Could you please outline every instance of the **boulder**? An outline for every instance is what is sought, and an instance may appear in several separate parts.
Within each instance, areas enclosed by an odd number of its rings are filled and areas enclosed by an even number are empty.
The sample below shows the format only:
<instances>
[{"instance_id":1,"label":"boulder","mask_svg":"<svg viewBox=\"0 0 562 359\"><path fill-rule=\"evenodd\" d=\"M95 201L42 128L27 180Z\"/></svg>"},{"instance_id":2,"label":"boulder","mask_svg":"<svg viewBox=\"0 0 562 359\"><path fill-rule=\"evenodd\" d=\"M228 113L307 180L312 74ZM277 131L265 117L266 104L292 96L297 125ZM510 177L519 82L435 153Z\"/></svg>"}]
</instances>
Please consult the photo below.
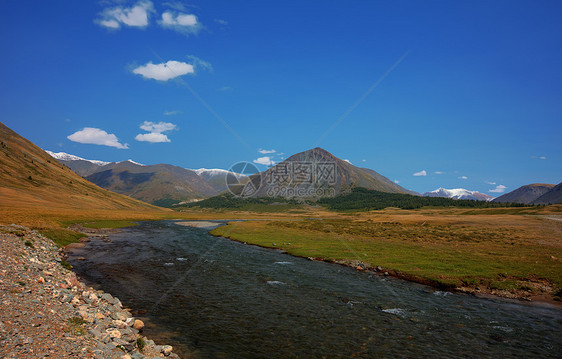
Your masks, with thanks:
<instances>
[{"instance_id":1,"label":"boulder","mask_svg":"<svg viewBox=\"0 0 562 359\"><path fill-rule=\"evenodd\" d=\"M144 322L138 319L136 319L133 324L133 328L138 330L142 330L144 327Z\"/></svg>"},{"instance_id":2,"label":"boulder","mask_svg":"<svg viewBox=\"0 0 562 359\"><path fill-rule=\"evenodd\" d=\"M173 347L169 345L163 345L161 349L161 351L165 356L169 356L172 353Z\"/></svg>"}]
</instances>

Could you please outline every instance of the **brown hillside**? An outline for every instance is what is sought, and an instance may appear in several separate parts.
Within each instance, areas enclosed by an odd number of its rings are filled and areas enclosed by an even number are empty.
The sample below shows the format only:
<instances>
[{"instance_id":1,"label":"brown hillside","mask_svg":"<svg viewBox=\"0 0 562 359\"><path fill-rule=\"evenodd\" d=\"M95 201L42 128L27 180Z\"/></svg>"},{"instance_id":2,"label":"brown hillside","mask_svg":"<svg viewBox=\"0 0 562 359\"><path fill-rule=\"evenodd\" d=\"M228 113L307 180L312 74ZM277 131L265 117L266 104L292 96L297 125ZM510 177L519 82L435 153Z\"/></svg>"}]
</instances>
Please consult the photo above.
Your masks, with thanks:
<instances>
[{"instance_id":1,"label":"brown hillside","mask_svg":"<svg viewBox=\"0 0 562 359\"><path fill-rule=\"evenodd\" d=\"M82 178L60 163L34 144L16 133L0 122L0 208L20 208L24 207L41 208L90 209L121 209L134 210L159 209L159 208L131 198L108 191L97 186Z\"/></svg>"}]
</instances>

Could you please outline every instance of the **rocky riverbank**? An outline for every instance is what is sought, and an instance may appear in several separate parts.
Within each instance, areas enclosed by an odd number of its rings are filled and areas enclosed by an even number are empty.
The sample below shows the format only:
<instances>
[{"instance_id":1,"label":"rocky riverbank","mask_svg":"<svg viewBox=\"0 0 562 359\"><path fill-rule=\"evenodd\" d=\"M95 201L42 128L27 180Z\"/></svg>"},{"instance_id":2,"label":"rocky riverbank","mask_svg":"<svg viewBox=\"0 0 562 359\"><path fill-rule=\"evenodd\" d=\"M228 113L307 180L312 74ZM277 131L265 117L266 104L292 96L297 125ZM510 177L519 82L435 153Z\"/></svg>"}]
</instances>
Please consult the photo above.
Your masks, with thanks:
<instances>
[{"instance_id":1,"label":"rocky riverbank","mask_svg":"<svg viewBox=\"0 0 562 359\"><path fill-rule=\"evenodd\" d=\"M105 358L136 359L161 357L170 358L179 358L169 345L157 345L151 340L142 335L143 322L133 317L128 310L124 309L119 299L101 291L92 289L79 281L63 259L62 252L52 241L36 232L21 225L0 226L0 358Z\"/></svg>"}]
</instances>

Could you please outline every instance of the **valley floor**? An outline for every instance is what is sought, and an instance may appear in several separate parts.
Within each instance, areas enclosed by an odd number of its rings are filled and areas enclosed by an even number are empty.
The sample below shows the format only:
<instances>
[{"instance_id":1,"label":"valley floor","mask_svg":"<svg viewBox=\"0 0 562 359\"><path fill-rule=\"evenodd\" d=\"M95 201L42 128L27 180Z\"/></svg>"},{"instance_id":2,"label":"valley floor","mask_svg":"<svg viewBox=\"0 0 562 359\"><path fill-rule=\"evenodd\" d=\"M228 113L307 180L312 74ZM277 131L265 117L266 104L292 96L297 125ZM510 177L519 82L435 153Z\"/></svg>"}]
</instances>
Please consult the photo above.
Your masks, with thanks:
<instances>
[{"instance_id":1,"label":"valley floor","mask_svg":"<svg viewBox=\"0 0 562 359\"><path fill-rule=\"evenodd\" d=\"M529 214L521 211L489 210L416 210L412 211L392 210L344 214L337 216L290 220L232 222L228 225L214 229L211 234L265 247L281 249L293 255L351 266L360 270L370 270L446 289L481 295L492 295L517 299L542 301L560 305L562 282L562 224L556 208L553 213L546 215Z\"/></svg>"}]
</instances>

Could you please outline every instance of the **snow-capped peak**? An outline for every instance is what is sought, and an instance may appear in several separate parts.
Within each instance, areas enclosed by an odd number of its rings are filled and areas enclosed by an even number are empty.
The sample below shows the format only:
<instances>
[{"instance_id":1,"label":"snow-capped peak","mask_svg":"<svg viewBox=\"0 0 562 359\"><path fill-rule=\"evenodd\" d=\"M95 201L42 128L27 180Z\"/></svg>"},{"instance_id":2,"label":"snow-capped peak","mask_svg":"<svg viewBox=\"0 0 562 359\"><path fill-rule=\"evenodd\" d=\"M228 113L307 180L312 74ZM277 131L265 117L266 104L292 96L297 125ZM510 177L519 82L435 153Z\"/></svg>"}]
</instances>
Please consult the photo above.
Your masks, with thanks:
<instances>
[{"instance_id":1,"label":"snow-capped peak","mask_svg":"<svg viewBox=\"0 0 562 359\"><path fill-rule=\"evenodd\" d=\"M145 165L134 161L131 159L129 159L126 161L123 162L129 162L133 164L141 166L145 166Z\"/></svg>"},{"instance_id":2,"label":"snow-capped peak","mask_svg":"<svg viewBox=\"0 0 562 359\"><path fill-rule=\"evenodd\" d=\"M229 171L222 169L211 169L202 168L198 169L194 169L193 171L195 172L199 175L204 174L202 173L213 175L221 174L226 173L224 174L229 173Z\"/></svg>"},{"instance_id":3,"label":"snow-capped peak","mask_svg":"<svg viewBox=\"0 0 562 359\"><path fill-rule=\"evenodd\" d=\"M423 196L434 197L443 197L455 199L464 199L491 201L494 198L486 194L481 193L477 191L472 191L461 188L453 189L446 189L441 187L436 190L430 192L426 192L422 194Z\"/></svg>"},{"instance_id":4,"label":"snow-capped peak","mask_svg":"<svg viewBox=\"0 0 562 359\"><path fill-rule=\"evenodd\" d=\"M102 166L110 163L111 162L107 162L98 160L90 160L86 159L73 155L64 152L60 152L56 153L51 151L45 150L45 152L46 152L54 158L61 161L75 161L79 160L86 161L90 162L99 166Z\"/></svg>"},{"instance_id":5,"label":"snow-capped peak","mask_svg":"<svg viewBox=\"0 0 562 359\"><path fill-rule=\"evenodd\" d=\"M192 169L195 173L202 177L207 178L208 178L219 175L225 176L229 174L233 174L237 177L247 177L244 175L239 173L235 173L227 170L221 169L211 169L202 168L198 169Z\"/></svg>"}]
</instances>

